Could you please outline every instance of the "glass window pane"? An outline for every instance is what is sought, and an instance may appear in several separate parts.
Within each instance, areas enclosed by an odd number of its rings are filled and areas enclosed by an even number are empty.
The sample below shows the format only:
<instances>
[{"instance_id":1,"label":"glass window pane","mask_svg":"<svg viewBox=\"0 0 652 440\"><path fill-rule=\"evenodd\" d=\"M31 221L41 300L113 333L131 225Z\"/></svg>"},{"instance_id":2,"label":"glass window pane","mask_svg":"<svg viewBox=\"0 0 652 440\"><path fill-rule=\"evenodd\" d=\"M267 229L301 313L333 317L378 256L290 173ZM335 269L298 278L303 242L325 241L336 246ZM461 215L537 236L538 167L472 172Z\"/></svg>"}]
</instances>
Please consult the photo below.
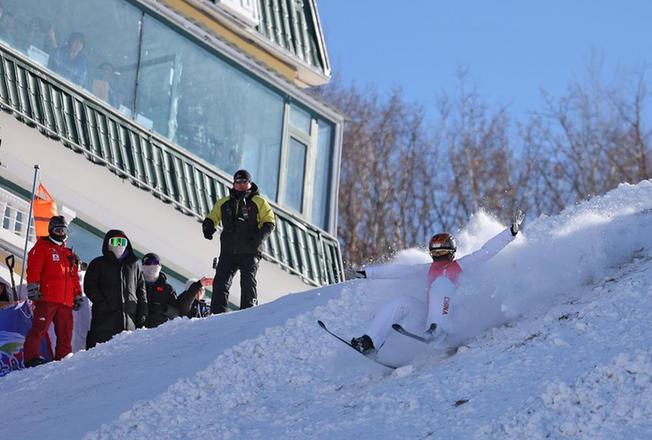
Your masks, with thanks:
<instances>
[{"instance_id":1,"label":"glass window pane","mask_svg":"<svg viewBox=\"0 0 652 440\"><path fill-rule=\"evenodd\" d=\"M333 128L331 124L323 120L318 120L318 133L314 183L314 191L312 209L312 222L323 229L328 231L328 226L330 194L330 190L332 155L332 136Z\"/></svg>"},{"instance_id":2,"label":"glass window pane","mask_svg":"<svg viewBox=\"0 0 652 440\"><path fill-rule=\"evenodd\" d=\"M90 91L101 99L118 108L132 109L133 105L140 23L142 12L133 6L121 0L7 0L2 3L2 16L0 20L0 38L25 54L30 58L68 80Z\"/></svg>"},{"instance_id":3,"label":"glass window pane","mask_svg":"<svg viewBox=\"0 0 652 440\"><path fill-rule=\"evenodd\" d=\"M290 113L290 122L293 127L299 130L307 135L310 135L311 115L307 112L303 110L296 106L292 106Z\"/></svg>"},{"instance_id":4,"label":"glass window pane","mask_svg":"<svg viewBox=\"0 0 652 440\"><path fill-rule=\"evenodd\" d=\"M302 208L304 189L305 164L306 160L307 146L294 138L290 138L290 142L288 148L288 152L285 189L284 198L285 205L299 212L302 212Z\"/></svg>"},{"instance_id":5,"label":"glass window pane","mask_svg":"<svg viewBox=\"0 0 652 440\"><path fill-rule=\"evenodd\" d=\"M235 67L151 17L146 16L143 29L143 43L136 109L141 122L231 175L240 168L248 169L262 192L275 201L277 196L283 120L284 102L281 96Z\"/></svg>"}]
</instances>

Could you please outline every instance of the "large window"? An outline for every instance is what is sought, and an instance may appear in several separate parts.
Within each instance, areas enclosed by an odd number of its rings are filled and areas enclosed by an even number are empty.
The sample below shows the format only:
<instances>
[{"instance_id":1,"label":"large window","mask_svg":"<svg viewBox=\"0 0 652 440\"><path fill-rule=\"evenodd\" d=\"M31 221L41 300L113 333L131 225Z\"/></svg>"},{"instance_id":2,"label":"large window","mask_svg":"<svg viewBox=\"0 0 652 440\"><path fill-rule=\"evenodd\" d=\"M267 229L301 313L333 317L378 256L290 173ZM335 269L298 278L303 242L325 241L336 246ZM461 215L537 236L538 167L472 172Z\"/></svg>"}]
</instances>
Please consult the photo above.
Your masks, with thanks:
<instances>
[{"instance_id":1,"label":"large window","mask_svg":"<svg viewBox=\"0 0 652 440\"><path fill-rule=\"evenodd\" d=\"M286 176L285 188L283 202L289 207L298 212L302 212L303 200L304 195L305 177L307 146L294 138L291 138L289 143L288 150L287 169L285 170Z\"/></svg>"},{"instance_id":2,"label":"large window","mask_svg":"<svg viewBox=\"0 0 652 440\"><path fill-rule=\"evenodd\" d=\"M284 104L283 98L228 63L221 60L151 17L145 17L140 74L136 108L142 120L150 124L154 130L176 142L230 174L241 168L249 168L261 191L275 201L277 193Z\"/></svg>"},{"instance_id":3,"label":"large window","mask_svg":"<svg viewBox=\"0 0 652 440\"><path fill-rule=\"evenodd\" d=\"M322 228L327 230L329 225L329 207L331 190L330 186L331 178L333 142L332 135L333 125L322 119L318 119L318 128L317 147L315 164L312 207L312 222Z\"/></svg>"},{"instance_id":4,"label":"large window","mask_svg":"<svg viewBox=\"0 0 652 440\"><path fill-rule=\"evenodd\" d=\"M90 91L98 97L117 108L132 109L134 101L134 93L140 24L143 12L121 0L4 0L1 5L2 15L0 19L0 38L32 59L66 79Z\"/></svg>"}]
</instances>

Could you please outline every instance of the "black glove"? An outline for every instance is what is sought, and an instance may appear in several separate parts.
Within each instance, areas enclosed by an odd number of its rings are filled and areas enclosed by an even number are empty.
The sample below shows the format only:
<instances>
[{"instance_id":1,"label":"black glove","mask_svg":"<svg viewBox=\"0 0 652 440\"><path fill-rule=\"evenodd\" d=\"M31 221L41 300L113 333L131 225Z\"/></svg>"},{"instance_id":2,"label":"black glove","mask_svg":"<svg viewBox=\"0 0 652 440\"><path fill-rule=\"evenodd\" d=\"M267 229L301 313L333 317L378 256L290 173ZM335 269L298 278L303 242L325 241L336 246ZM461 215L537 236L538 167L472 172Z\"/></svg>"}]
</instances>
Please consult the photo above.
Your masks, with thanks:
<instances>
[{"instance_id":1,"label":"black glove","mask_svg":"<svg viewBox=\"0 0 652 440\"><path fill-rule=\"evenodd\" d=\"M83 297L80 295L79 295L75 297L73 303L73 310L76 311L80 309L83 303Z\"/></svg>"},{"instance_id":2,"label":"black glove","mask_svg":"<svg viewBox=\"0 0 652 440\"><path fill-rule=\"evenodd\" d=\"M141 315L136 317L136 327L138 328L142 328L144 327L147 320L147 316L145 315Z\"/></svg>"},{"instance_id":3,"label":"black glove","mask_svg":"<svg viewBox=\"0 0 652 440\"><path fill-rule=\"evenodd\" d=\"M355 271L356 273L356 277L359 278L367 278L366 272L365 270L361 270L359 271Z\"/></svg>"},{"instance_id":4,"label":"black glove","mask_svg":"<svg viewBox=\"0 0 652 440\"><path fill-rule=\"evenodd\" d=\"M511 232L513 236L516 236L520 229L525 217L525 213L519 209L517 209L514 213L512 219L512 224L510 228Z\"/></svg>"},{"instance_id":5,"label":"black glove","mask_svg":"<svg viewBox=\"0 0 652 440\"><path fill-rule=\"evenodd\" d=\"M180 316L180 312L179 311L175 306L171 305L167 305L165 310L163 313L164 317L165 316L169 319L173 319Z\"/></svg>"},{"instance_id":6,"label":"black glove","mask_svg":"<svg viewBox=\"0 0 652 440\"><path fill-rule=\"evenodd\" d=\"M215 225L212 219L211 219L207 217L203 220L202 225L203 234L206 239L211 240L212 240L213 236L216 231Z\"/></svg>"},{"instance_id":7,"label":"black glove","mask_svg":"<svg viewBox=\"0 0 652 440\"><path fill-rule=\"evenodd\" d=\"M28 283L27 285L27 289L28 293L27 295L29 300L34 301L36 301L42 298L42 294L40 290L40 286L39 283Z\"/></svg>"}]
</instances>

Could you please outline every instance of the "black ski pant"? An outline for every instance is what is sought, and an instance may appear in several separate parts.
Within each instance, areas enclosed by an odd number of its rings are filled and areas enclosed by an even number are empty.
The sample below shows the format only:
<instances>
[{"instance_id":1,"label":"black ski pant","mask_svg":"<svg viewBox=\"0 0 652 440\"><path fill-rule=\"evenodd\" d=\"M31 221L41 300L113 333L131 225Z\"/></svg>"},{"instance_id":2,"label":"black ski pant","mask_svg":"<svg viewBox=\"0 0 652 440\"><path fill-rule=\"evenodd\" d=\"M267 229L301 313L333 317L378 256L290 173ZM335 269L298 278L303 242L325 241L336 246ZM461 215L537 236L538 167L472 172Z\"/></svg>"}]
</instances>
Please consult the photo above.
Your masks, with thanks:
<instances>
[{"instance_id":1,"label":"black ski pant","mask_svg":"<svg viewBox=\"0 0 652 440\"><path fill-rule=\"evenodd\" d=\"M254 254L221 254L219 258L213 283L213 295L211 301L211 314L223 313L228 311L228 304L229 290L231 286L233 278L237 270L240 270L240 277L241 295L240 308L245 309L253 306L257 304L257 286L256 275L259 261L259 257Z\"/></svg>"}]
</instances>

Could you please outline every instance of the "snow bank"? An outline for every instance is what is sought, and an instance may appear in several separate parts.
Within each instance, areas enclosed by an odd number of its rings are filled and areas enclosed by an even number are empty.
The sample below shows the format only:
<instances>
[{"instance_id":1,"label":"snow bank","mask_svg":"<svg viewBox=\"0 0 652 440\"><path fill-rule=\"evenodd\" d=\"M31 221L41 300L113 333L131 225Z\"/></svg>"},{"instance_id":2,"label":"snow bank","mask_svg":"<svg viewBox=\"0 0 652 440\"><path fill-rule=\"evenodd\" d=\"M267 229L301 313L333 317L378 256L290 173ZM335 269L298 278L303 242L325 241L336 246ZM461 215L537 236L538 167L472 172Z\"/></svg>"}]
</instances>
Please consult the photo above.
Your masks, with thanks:
<instances>
[{"instance_id":1,"label":"snow bank","mask_svg":"<svg viewBox=\"0 0 652 440\"><path fill-rule=\"evenodd\" d=\"M28 438L60 437L73 425L89 439L211 438L283 439L436 438L648 438L652 436L649 396L652 391L652 343L649 339L649 324L652 320L652 184L645 182L635 186L624 185L604 196L569 208L558 216L528 219L523 234L479 272L468 277L459 290L456 325L466 344L455 356L443 359L426 348L412 364L392 371L368 361L321 331L315 322L319 318L344 337L359 335L382 302L413 289L424 280L358 280L290 296L250 310L196 321L176 320L150 332L136 331L68 360L3 378L3 393L13 401L0 412L22 428L8 428L8 432L29 432ZM480 212L459 235L460 253L471 252L504 226ZM56 405L41 405L32 398L37 382L42 395L60 397ZM423 252L412 250L398 255L398 262L425 260ZM105 368L133 364L132 374ZM98 405L108 399L110 406L104 415L97 415ZM71 391L81 379L85 394L74 395ZM187 351L185 345L202 343L198 352ZM84 376L89 369L109 373ZM148 355L134 354L134 345ZM142 377L156 378L149 386ZM111 393L109 387L119 388L121 392ZM35 405L40 419L34 421Z\"/></svg>"}]
</instances>

